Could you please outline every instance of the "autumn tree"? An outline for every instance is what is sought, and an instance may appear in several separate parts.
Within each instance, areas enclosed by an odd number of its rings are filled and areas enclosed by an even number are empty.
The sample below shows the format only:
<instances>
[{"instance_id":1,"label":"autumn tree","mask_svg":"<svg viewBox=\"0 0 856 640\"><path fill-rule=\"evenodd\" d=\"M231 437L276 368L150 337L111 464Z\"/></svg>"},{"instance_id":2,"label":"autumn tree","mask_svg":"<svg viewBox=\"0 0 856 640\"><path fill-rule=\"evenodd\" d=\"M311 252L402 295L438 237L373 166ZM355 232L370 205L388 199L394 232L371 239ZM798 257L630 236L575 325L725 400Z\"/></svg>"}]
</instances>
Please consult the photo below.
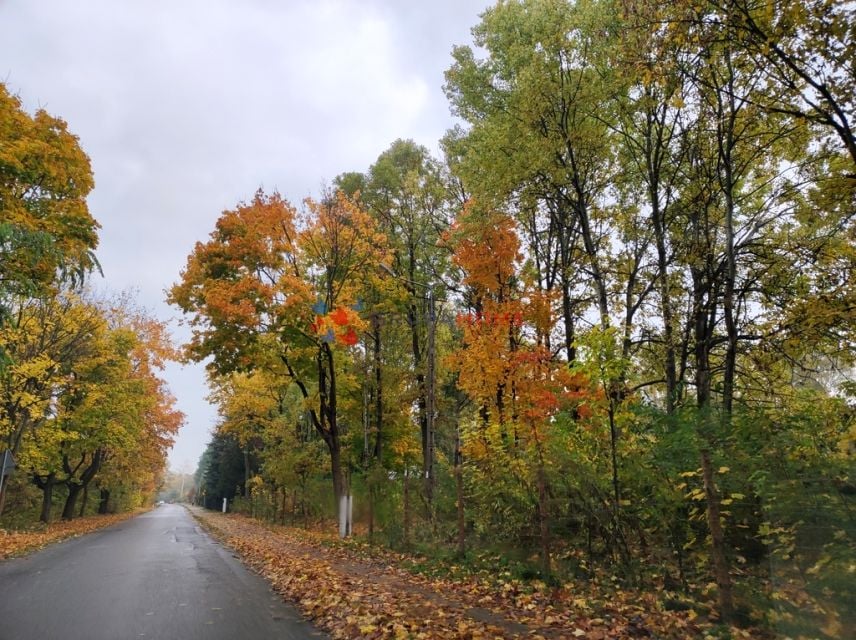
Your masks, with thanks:
<instances>
[{"instance_id":1,"label":"autumn tree","mask_svg":"<svg viewBox=\"0 0 856 640\"><path fill-rule=\"evenodd\" d=\"M837 138L836 144L849 158L848 177L856 180L856 109L852 89L856 76L851 62L856 52L856 10L850 3L831 3L820 0L802 1L760 2L756 0L713 0L706 3L707 9L696 13L698 21L727 27L735 44L751 58L753 67L763 79L764 89L756 99L756 104L767 111L793 117L819 127L824 135Z\"/></svg>"},{"instance_id":2,"label":"autumn tree","mask_svg":"<svg viewBox=\"0 0 856 640\"><path fill-rule=\"evenodd\" d=\"M527 487L534 485L535 498L542 571L546 576L551 573L549 488L547 469L550 457L551 421L559 411L569 409L586 396L582 378L572 373L562 361L556 359L547 347L546 336L550 334L553 322L552 301L537 288L522 268L520 245L514 222L509 216L491 211L481 211L472 203L462 211L449 232L448 239L455 249L453 259L463 270L470 312L458 318L462 333L461 349L452 357L458 375L458 383L471 399L478 416L466 434L464 452L477 464L513 473ZM493 484L490 490L497 491L499 485Z\"/></svg>"},{"instance_id":3,"label":"autumn tree","mask_svg":"<svg viewBox=\"0 0 856 640\"><path fill-rule=\"evenodd\" d=\"M420 430L424 487L427 503L432 504L435 481L436 415L436 371L430 370L436 363L436 331L436 299L445 297L444 277L447 271L448 255L439 248L439 238L449 224L447 209L447 192L439 163L432 158L426 149L410 141L398 140L379 156L363 179L362 200L390 241L391 261L386 267L408 295L399 306L407 322L414 380L414 392L418 409L417 422ZM374 347L380 348L380 341Z\"/></svg>"},{"instance_id":4,"label":"autumn tree","mask_svg":"<svg viewBox=\"0 0 856 640\"><path fill-rule=\"evenodd\" d=\"M614 36L608 10L595 3L554 2L502 2L485 12L473 32L476 44L487 52L482 59L469 47L457 47L453 53L455 63L446 73L446 92L455 111L469 126L452 134L446 146L456 149L455 173L462 178L467 190L482 202L508 207L517 213L529 247L528 254L537 266L539 287L561 293L562 331L560 338L567 360L574 360L575 327L584 307L593 302L602 328L611 324L609 266L605 228L610 212L606 206L614 157L609 123L605 118L611 81L600 62L604 45Z\"/></svg>"},{"instance_id":5,"label":"autumn tree","mask_svg":"<svg viewBox=\"0 0 856 640\"><path fill-rule=\"evenodd\" d=\"M115 499L115 493L122 493L129 506L141 506L142 502L152 500L165 469L167 456L178 430L184 424L184 415L175 406L176 400L163 378L163 372L168 362L177 360L178 354L165 324L136 307L126 297L111 301L105 312L115 343L124 334L127 341L127 351L121 359L128 364L115 371L121 376L114 381L108 423L111 433L105 440L97 482L99 490L99 513L106 513Z\"/></svg>"},{"instance_id":6,"label":"autumn tree","mask_svg":"<svg viewBox=\"0 0 856 640\"><path fill-rule=\"evenodd\" d=\"M339 397L342 360L358 341L362 326L360 292L366 279L376 277L377 266L386 259L384 236L379 233L370 217L341 193L332 194L321 202L307 201L304 217L278 195L266 196L259 191L251 203L223 213L208 243L198 243L178 284L171 289L170 300L192 316L193 336L187 352L199 360L212 355L211 370L219 374L256 368L272 358L282 366L289 381L299 389L308 416L329 450L335 498L345 495L345 478L342 463L342 428Z\"/></svg>"},{"instance_id":7,"label":"autumn tree","mask_svg":"<svg viewBox=\"0 0 856 640\"><path fill-rule=\"evenodd\" d=\"M0 82L0 309L4 314L9 312L10 297L17 294L34 295L58 281L79 281L84 274L98 266L93 253L98 241L97 232L99 226L89 213L86 198L94 184L89 159L80 147L78 140L68 129L66 123L41 109L32 117L23 108L19 99L9 93L5 85Z\"/></svg>"},{"instance_id":8,"label":"autumn tree","mask_svg":"<svg viewBox=\"0 0 856 640\"><path fill-rule=\"evenodd\" d=\"M757 389L778 388L780 371L768 358L776 352L797 369L810 365L809 350L830 361L849 361L852 323L841 314L851 307L850 289L844 285L853 205L841 159L847 150L848 99L838 87L850 72L840 66L850 35L847 8L767 3L688 3L536 2L502 2L485 13L473 32L480 49L456 48L445 86L454 110L465 122L444 140L455 173L480 202L501 207L514 215L535 283L544 293L560 292L562 321L559 336L566 359L579 363L600 386L607 402L614 510L627 501L619 481L622 453L638 446L633 434L619 430L617 416L633 405L664 411L663 424L676 428L690 415L702 486L712 571L719 585L721 614L728 618L733 610L723 488L717 470L728 456L739 414L764 403ZM824 41L820 33L821 15L834 27ZM761 25L776 37L757 36ZM812 58L808 42L820 51Z\"/></svg>"},{"instance_id":9,"label":"autumn tree","mask_svg":"<svg viewBox=\"0 0 856 640\"><path fill-rule=\"evenodd\" d=\"M0 420L4 442L9 451L20 458L22 468L41 468L40 460L49 460L52 465L59 441L48 437L43 446L29 446L40 434L41 429L54 420L56 405L72 386L75 368L93 352L93 337L103 325L103 320L95 308L82 302L75 294L20 300L14 314L2 328L3 343L12 363L2 373ZM46 497L47 501L56 478L49 472L44 475ZM0 507L5 497L5 487L0 499Z\"/></svg>"}]
</instances>

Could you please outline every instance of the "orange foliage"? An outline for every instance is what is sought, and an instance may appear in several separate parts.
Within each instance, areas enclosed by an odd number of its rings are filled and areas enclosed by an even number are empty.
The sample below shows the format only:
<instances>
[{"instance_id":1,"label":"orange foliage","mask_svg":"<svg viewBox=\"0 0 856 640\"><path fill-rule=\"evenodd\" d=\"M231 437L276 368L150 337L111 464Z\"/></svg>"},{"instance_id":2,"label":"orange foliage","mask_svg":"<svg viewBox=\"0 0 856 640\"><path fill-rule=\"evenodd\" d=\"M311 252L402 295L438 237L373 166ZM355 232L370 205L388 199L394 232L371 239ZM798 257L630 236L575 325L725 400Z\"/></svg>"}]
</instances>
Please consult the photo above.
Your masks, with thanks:
<instances>
[{"instance_id":1,"label":"orange foliage","mask_svg":"<svg viewBox=\"0 0 856 640\"><path fill-rule=\"evenodd\" d=\"M297 273L296 265L299 252L295 222L297 211L277 193L268 196L259 190L251 202L239 205L236 209L223 212L207 243L197 243L178 282L170 291L169 300L188 312L196 312L191 325L202 328L195 332L189 349L195 356L209 353L213 344L207 343L217 331L217 342L229 352L239 350L242 340L256 332L280 326L285 319L311 321L310 307L312 298L311 285Z\"/></svg>"},{"instance_id":2,"label":"orange foliage","mask_svg":"<svg viewBox=\"0 0 856 640\"><path fill-rule=\"evenodd\" d=\"M519 240L511 217L502 213L477 211L471 204L462 211L447 237L454 249L453 261L465 272L464 281L469 285L476 312L458 315L457 323L462 333L463 347L451 357L451 364L459 373L459 386L480 406L487 411L492 423L501 424L514 420L523 421L533 430L541 429L559 411L579 403L589 394L587 381L569 372L566 363L556 360L545 346L543 339L553 328L554 294L537 289L522 276L519 265Z\"/></svg>"},{"instance_id":3,"label":"orange foliage","mask_svg":"<svg viewBox=\"0 0 856 640\"><path fill-rule=\"evenodd\" d=\"M341 307L337 307L329 316L333 323L340 326L347 325L350 319L347 310Z\"/></svg>"},{"instance_id":4,"label":"orange foliage","mask_svg":"<svg viewBox=\"0 0 856 640\"><path fill-rule=\"evenodd\" d=\"M487 295L502 299L504 291L508 288L510 279L515 275L517 262L521 260L520 243L514 227L514 221L510 216L494 212L484 213L476 210L473 204L469 202L453 224L445 238L455 246L454 263L465 271L464 283Z\"/></svg>"}]
</instances>

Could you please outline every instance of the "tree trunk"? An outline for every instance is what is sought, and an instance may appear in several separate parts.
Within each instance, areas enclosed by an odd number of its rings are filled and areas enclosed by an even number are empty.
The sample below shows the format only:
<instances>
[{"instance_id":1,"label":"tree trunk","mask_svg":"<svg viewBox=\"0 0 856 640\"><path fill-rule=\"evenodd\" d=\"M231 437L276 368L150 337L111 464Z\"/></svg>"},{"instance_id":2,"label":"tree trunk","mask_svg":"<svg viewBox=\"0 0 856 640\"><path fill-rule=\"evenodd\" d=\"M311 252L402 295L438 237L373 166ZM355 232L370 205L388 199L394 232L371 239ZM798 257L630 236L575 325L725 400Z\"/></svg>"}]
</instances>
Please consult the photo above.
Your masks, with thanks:
<instances>
[{"instance_id":1,"label":"tree trunk","mask_svg":"<svg viewBox=\"0 0 856 640\"><path fill-rule=\"evenodd\" d=\"M462 462L463 462L460 444L460 428L459 425L456 436L455 453L454 457L455 465L456 495L457 523L457 545L459 555L464 556L466 549L466 538L464 500Z\"/></svg>"},{"instance_id":2,"label":"tree trunk","mask_svg":"<svg viewBox=\"0 0 856 640\"><path fill-rule=\"evenodd\" d=\"M371 480L370 479L368 489L368 538L371 545L374 541L374 513L375 491Z\"/></svg>"},{"instance_id":3,"label":"tree trunk","mask_svg":"<svg viewBox=\"0 0 856 640\"><path fill-rule=\"evenodd\" d=\"M565 266L562 265L561 283L562 295L562 307L563 319L565 327L564 336L564 342L568 363L572 365L575 361L576 351L574 344L575 334L573 310L570 283L565 272Z\"/></svg>"},{"instance_id":4,"label":"tree trunk","mask_svg":"<svg viewBox=\"0 0 856 640\"><path fill-rule=\"evenodd\" d=\"M331 470L336 508L338 511L340 499L345 495L345 485L344 472L341 461L341 453L338 440L329 445L331 460Z\"/></svg>"},{"instance_id":5,"label":"tree trunk","mask_svg":"<svg viewBox=\"0 0 856 640\"><path fill-rule=\"evenodd\" d=\"M92 457L89 464L81 474L79 482L75 482L71 477L74 472L71 468L67 457L64 457L63 464L69 477L66 483L69 493L63 511L62 516L63 520L72 520L74 517L76 502L80 492L88 486L99 470L103 460L104 452L100 449L92 453ZM85 453L81 460L81 465L85 459Z\"/></svg>"},{"instance_id":6,"label":"tree trunk","mask_svg":"<svg viewBox=\"0 0 856 640\"><path fill-rule=\"evenodd\" d=\"M410 540L411 518L410 510L409 487L409 475L405 466L403 478L403 534L404 546L409 549L410 545Z\"/></svg>"},{"instance_id":7,"label":"tree trunk","mask_svg":"<svg viewBox=\"0 0 856 640\"><path fill-rule=\"evenodd\" d=\"M83 494L80 508L78 513L78 517L83 517L88 503L89 492L88 489L88 482L83 489Z\"/></svg>"},{"instance_id":8,"label":"tree trunk","mask_svg":"<svg viewBox=\"0 0 856 640\"><path fill-rule=\"evenodd\" d=\"M416 378L418 417L421 439L421 448L423 460L423 472L427 480L430 470L432 457L431 446L431 425L428 418L429 404L428 397L429 391L426 373L428 368L427 358L420 348L419 316L416 304L412 301L407 310L407 320L411 330L411 350ZM416 297L415 287L413 279L412 267L410 273L410 282L407 286L412 298ZM429 487L426 481L426 500L430 503ZM411 265L415 264L411 254Z\"/></svg>"},{"instance_id":9,"label":"tree trunk","mask_svg":"<svg viewBox=\"0 0 856 640\"><path fill-rule=\"evenodd\" d=\"M728 560L725 549L725 540L721 522L720 503L720 496L715 485L711 457L714 439L711 429L711 383L710 360L712 321L715 316L715 303L709 300L715 296L711 290L707 291L708 304L704 304L704 279L698 273L694 273L694 315L696 384L698 419L697 430L702 446L700 455L707 509L707 517L711 538L711 562L715 580L717 585L720 614L723 621L728 622L733 618L733 592Z\"/></svg>"},{"instance_id":10,"label":"tree trunk","mask_svg":"<svg viewBox=\"0 0 856 640\"><path fill-rule=\"evenodd\" d=\"M244 484L242 492L242 496L245 498L250 498L250 465L249 452L247 448L245 447L242 452L243 454L244 476Z\"/></svg>"},{"instance_id":11,"label":"tree trunk","mask_svg":"<svg viewBox=\"0 0 856 640\"><path fill-rule=\"evenodd\" d=\"M372 316L372 321L374 332L374 363L375 385L375 395L374 399L375 405L375 438L373 455L375 459L380 460L382 453L383 411L382 349L380 321L379 316L376 314Z\"/></svg>"},{"instance_id":12,"label":"tree trunk","mask_svg":"<svg viewBox=\"0 0 856 640\"><path fill-rule=\"evenodd\" d=\"M549 520L547 500L547 486L546 477L543 460L539 447L539 463L537 472L538 494L538 510L539 532L541 551L541 561L542 577L547 578L551 573L551 559L549 529Z\"/></svg>"},{"instance_id":13,"label":"tree trunk","mask_svg":"<svg viewBox=\"0 0 856 640\"><path fill-rule=\"evenodd\" d=\"M100 491L98 513L102 515L106 515L109 511L110 490L103 488Z\"/></svg>"},{"instance_id":14,"label":"tree trunk","mask_svg":"<svg viewBox=\"0 0 856 640\"><path fill-rule=\"evenodd\" d=\"M75 515L75 509L78 497L83 488L83 486L77 483L67 482L68 494L62 513L62 519L68 521L72 520Z\"/></svg>"},{"instance_id":15,"label":"tree trunk","mask_svg":"<svg viewBox=\"0 0 856 640\"><path fill-rule=\"evenodd\" d=\"M724 54L729 74L726 81L729 87L724 91L726 104L722 104L720 96L718 127L719 163L721 167L720 186L724 197L725 213L725 265L723 310L727 339L723 378L723 407L726 419L730 421L734 392L738 336L735 313L736 264L734 226L736 180L734 174L735 127L738 109L735 103L733 80L734 75L730 53L727 47Z\"/></svg>"},{"instance_id":16,"label":"tree trunk","mask_svg":"<svg viewBox=\"0 0 856 640\"><path fill-rule=\"evenodd\" d=\"M428 294L426 371L427 382L426 397L426 421L425 444L423 452L423 459L425 494L430 518L433 523L434 473L434 428L436 387L435 372L435 330L436 320L433 294L429 289Z\"/></svg>"},{"instance_id":17,"label":"tree trunk","mask_svg":"<svg viewBox=\"0 0 856 640\"><path fill-rule=\"evenodd\" d=\"M701 453L701 460L704 488L707 504L707 514L712 546L711 552L714 575L718 589L718 601L721 619L726 622L732 620L734 614L732 581L730 576L729 563L725 553L725 547L724 534L721 522L720 497L714 481L714 474L709 450L705 447Z\"/></svg>"},{"instance_id":18,"label":"tree trunk","mask_svg":"<svg viewBox=\"0 0 856 640\"><path fill-rule=\"evenodd\" d=\"M50 523L52 519L52 500L53 492L56 482L56 473L51 473L43 480L36 475L35 482L39 488L43 491L42 505L40 515L40 521L46 524Z\"/></svg>"},{"instance_id":19,"label":"tree trunk","mask_svg":"<svg viewBox=\"0 0 856 640\"><path fill-rule=\"evenodd\" d=\"M5 505L7 492L7 488L9 480L9 476L0 479L0 515L2 515Z\"/></svg>"},{"instance_id":20,"label":"tree trunk","mask_svg":"<svg viewBox=\"0 0 856 640\"><path fill-rule=\"evenodd\" d=\"M612 473L613 497L613 512L614 526L617 532L619 526L620 506L620 487L618 471L617 446L618 435L615 420L615 405L616 401L612 390L609 390L608 418L610 433L610 446Z\"/></svg>"},{"instance_id":21,"label":"tree trunk","mask_svg":"<svg viewBox=\"0 0 856 640\"><path fill-rule=\"evenodd\" d=\"M652 207L652 218L657 252L658 274L658 282L660 286L660 303L663 326L663 336L665 344L664 370L666 383L666 413L670 416L674 414L677 394L677 373L674 328L666 243L665 221L660 209L657 182L652 179L652 183L650 187L650 195Z\"/></svg>"}]
</instances>

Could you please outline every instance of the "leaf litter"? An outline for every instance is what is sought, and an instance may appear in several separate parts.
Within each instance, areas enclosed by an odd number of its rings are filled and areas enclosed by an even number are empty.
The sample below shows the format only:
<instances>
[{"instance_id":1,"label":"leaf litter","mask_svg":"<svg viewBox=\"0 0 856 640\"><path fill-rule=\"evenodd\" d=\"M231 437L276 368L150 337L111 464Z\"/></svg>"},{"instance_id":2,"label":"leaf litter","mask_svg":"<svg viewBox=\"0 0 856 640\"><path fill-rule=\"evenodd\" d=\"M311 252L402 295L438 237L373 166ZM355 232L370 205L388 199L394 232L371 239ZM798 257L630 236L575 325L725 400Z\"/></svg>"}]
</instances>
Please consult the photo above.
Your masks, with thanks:
<instances>
[{"instance_id":1,"label":"leaf litter","mask_svg":"<svg viewBox=\"0 0 856 640\"><path fill-rule=\"evenodd\" d=\"M529 638L545 640L585 638L589 640L656 638L662 639L711 638L716 631L714 622L690 609L683 611L665 610L656 594L615 588L598 594L593 586L567 584L555 589L538 582L535 587L511 577L487 581L476 576L444 578L413 573L406 568L414 557L357 542L342 543L334 536L315 531L264 523L238 514L223 514L192 508L193 515L216 537L236 551L244 562L269 581L274 590L335 639L353 638L434 639L484 639ZM754 630L731 628L724 630L734 639L763 637Z\"/></svg>"}]
</instances>

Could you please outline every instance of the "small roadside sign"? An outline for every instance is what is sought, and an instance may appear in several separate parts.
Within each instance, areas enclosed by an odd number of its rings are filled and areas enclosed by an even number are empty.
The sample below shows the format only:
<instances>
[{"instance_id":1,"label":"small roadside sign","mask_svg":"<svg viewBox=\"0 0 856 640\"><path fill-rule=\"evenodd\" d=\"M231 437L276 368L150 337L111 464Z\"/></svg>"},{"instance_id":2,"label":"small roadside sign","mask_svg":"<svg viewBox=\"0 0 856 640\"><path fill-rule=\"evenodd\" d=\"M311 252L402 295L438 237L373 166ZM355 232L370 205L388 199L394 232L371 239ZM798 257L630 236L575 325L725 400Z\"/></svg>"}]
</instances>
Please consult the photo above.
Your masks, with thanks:
<instances>
[{"instance_id":1,"label":"small roadside sign","mask_svg":"<svg viewBox=\"0 0 856 640\"><path fill-rule=\"evenodd\" d=\"M10 475L15 468L16 464L13 455L9 450L4 450L0 456L0 477Z\"/></svg>"}]
</instances>

